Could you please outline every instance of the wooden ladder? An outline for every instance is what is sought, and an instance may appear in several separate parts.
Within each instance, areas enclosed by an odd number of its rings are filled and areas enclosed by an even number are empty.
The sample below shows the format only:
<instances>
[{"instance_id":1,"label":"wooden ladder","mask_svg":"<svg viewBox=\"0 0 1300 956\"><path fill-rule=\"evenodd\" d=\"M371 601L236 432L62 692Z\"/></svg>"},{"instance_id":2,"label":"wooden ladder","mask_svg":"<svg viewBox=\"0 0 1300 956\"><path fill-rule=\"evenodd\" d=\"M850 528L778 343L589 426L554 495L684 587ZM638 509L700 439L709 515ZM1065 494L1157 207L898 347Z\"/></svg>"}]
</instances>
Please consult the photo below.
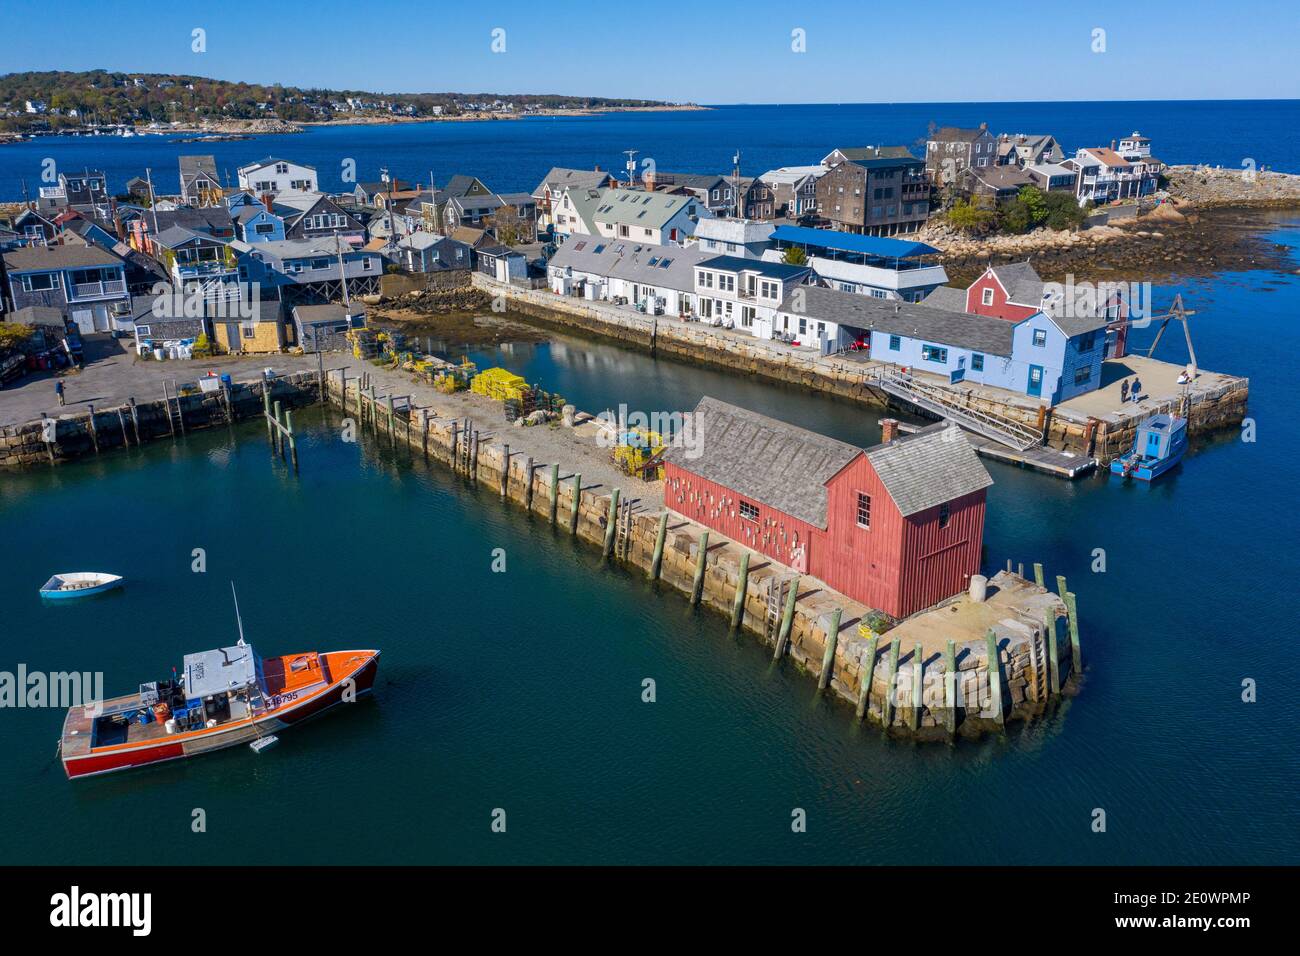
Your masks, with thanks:
<instances>
[{"instance_id":1,"label":"wooden ladder","mask_svg":"<svg viewBox=\"0 0 1300 956\"><path fill-rule=\"evenodd\" d=\"M175 384L164 381L165 406L169 421L169 429L174 436L178 430L178 423L181 436L185 435L185 429L179 393L174 391ZM175 401L175 417L173 417L173 401Z\"/></svg>"},{"instance_id":2,"label":"wooden ladder","mask_svg":"<svg viewBox=\"0 0 1300 956\"><path fill-rule=\"evenodd\" d=\"M787 577L774 577L769 580L767 594L765 616L765 637L775 639L779 633L780 625L784 610L784 606L791 580Z\"/></svg>"},{"instance_id":3,"label":"wooden ladder","mask_svg":"<svg viewBox=\"0 0 1300 956\"><path fill-rule=\"evenodd\" d=\"M617 556L626 561L630 555L631 545L632 501L625 499L621 502L616 519L616 539L614 551Z\"/></svg>"}]
</instances>

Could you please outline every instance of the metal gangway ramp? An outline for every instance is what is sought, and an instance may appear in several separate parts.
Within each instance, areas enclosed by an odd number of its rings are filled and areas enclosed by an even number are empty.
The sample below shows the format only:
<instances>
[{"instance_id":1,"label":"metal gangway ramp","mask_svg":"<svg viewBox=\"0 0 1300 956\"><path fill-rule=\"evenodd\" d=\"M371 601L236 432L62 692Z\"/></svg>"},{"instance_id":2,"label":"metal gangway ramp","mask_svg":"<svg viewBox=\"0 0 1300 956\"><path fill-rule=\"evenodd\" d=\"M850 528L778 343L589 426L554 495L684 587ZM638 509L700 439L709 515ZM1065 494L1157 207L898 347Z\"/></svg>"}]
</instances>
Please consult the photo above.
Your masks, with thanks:
<instances>
[{"instance_id":1,"label":"metal gangway ramp","mask_svg":"<svg viewBox=\"0 0 1300 956\"><path fill-rule=\"evenodd\" d=\"M961 427L1019 451L1025 451L1042 443L1043 433L1013 419L970 408L962 404L959 395L945 386L924 382L899 369L881 366L874 371L875 384L887 393L942 418L951 420Z\"/></svg>"}]
</instances>

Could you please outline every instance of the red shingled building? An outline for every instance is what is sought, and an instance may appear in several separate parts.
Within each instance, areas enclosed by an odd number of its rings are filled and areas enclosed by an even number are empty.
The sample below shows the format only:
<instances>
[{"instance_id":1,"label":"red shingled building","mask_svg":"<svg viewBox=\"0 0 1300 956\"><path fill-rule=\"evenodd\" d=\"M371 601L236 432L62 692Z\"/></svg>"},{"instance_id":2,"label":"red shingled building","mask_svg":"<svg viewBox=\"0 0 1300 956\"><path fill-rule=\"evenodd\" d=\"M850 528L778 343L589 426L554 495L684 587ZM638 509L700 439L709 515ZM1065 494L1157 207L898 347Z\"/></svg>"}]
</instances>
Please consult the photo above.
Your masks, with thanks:
<instances>
[{"instance_id":1,"label":"red shingled building","mask_svg":"<svg viewBox=\"0 0 1300 956\"><path fill-rule=\"evenodd\" d=\"M964 590L980 566L986 491L992 480L958 427L938 424L901 438L888 433L882 445L863 449L706 397L694 410L699 452L694 458L687 447L672 447L665 455L665 503L668 508L784 565L815 577L854 600L901 619Z\"/></svg>"}]
</instances>

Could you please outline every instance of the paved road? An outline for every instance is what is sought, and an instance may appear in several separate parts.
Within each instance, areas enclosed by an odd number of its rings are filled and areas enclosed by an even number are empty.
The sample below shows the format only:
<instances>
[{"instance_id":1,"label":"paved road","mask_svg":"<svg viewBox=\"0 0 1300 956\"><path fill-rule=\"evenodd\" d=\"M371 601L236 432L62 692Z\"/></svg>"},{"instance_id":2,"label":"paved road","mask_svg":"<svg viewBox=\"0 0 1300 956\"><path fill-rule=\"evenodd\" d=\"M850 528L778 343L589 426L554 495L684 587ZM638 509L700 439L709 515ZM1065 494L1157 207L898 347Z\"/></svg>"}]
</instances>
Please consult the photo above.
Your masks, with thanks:
<instances>
[{"instance_id":1,"label":"paved road","mask_svg":"<svg viewBox=\"0 0 1300 956\"><path fill-rule=\"evenodd\" d=\"M317 368L316 356L276 355L189 361L157 361L140 359L126 346L127 340L117 340L106 334L85 336L84 352L87 364L81 371L33 372L0 391L0 425L20 424L49 414L83 415L90 403L105 408L122 404L132 397L144 401L161 399L165 382L191 383L210 371L231 374L235 381L257 379L266 366L284 372ZM66 406L60 409L55 392L55 380L64 382Z\"/></svg>"}]
</instances>

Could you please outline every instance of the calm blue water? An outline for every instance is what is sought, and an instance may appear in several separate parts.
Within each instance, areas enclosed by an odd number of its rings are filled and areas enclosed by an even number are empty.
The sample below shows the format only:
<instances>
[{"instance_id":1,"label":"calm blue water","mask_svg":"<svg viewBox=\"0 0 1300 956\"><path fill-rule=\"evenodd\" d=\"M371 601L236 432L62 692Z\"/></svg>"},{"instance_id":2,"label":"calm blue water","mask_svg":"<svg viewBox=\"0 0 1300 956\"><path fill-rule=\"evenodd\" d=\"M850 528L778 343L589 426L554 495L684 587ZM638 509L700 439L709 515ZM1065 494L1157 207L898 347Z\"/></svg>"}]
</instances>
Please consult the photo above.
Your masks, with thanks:
<instances>
[{"instance_id":1,"label":"calm blue water","mask_svg":"<svg viewBox=\"0 0 1300 956\"><path fill-rule=\"evenodd\" d=\"M165 193L178 191L177 156L208 152L216 157L219 170L234 184L237 166L274 154L316 166L323 189L340 190L345 160L353 160L360 181L377 181L381 165L404 179L427 183L430 171L440 185L456 172L476 175L499 191L532 190L551 166L600 167L622 173L626 149L640 149L639 161L651 157L662 171L715 172L730 171L735 150L741 150L743 172L754 174L782 165L815 163L838 145L913 144L924 139L929 124L974 126L986 121L994 132L1053 133L1067 150L1108 143L1138 129L1153 139L1154 152L1168 164L1201 162L1240 168L1244 159L1283 171L1300 171L1300 101L1223 101L959 104L888 104L725 106L698 112L607 114L587 117L310 128L305 133L258 137L238 142L174 145L171 136L74 138L50 137L0 148L0 200L21 199L23 179L34 195L46 157L63 169L100 168L107 173L111 189L121 192L127 180L152 167L156 190Z\"/></svg>"},{"instance_id":2,"label":"calm blue water","mask_svg":"<svg viewBox=\"0 0 1300 956\"><path fill-rule=\"evenodd\" d=\"M1056 715L998 741L924 748L885 741L748 638L729 637L723 620L651 588L496 499L374 444L345 445L324 413L307 414L301 478L273 465L257 424L0 479L0 670L103 670L110 693L168 673L184 653L233 639L227 581L237 579L249 638L267 654L374 645L385 651L374 699L286 734L278 748L259 757L242 748L175 765L69 785L53 757L62 715L48 710L0 710L0 863L149 863L163 844L197 863L354 862L1291 863L1300 850L1292 809L1300 759L1295 743L1297 668L1289 598L1297 578L1295 496L1300 451L1294 396L1300 376L1300 276L1255 271L1169 285L1187 296L1202 366L1251 376L1255 443L1231 433L1199 442L1182 467L1151 488L1093 479L1071 484L992 464L987 564L1041 560L1079 594L1088 669L1084 693ZM667 169L719 169L738 142L755 168L815 159L839 142L898 142L921 136L928 120L1056 133L1072 145L1143 129L1166 161L1257 162L1300 169L1296 103L729 108L706 113L320 130L274 142L213 145L223 166L277 150L326 170L354 154L366 179L382 161L409 178L475 171L500 189L531 188L549 165L615 165L621 149L637 145ZM473 354L482 364L503 363L593 411L621 401L646 411L688 408L707 392L864 445L877 439L876 415L847 402L559 335L553 341ZM100 139L0 148L0 194L10 195L50 151L61 164L105 166L117 185L147 162L171 172L182 146ZM132 581L123 593L67 608L43 607L35 591L51 570L116 569ZM1300 221L1276 216L1275 236L1300 251ZM1161 345L1163 358L1183 359L1178 330ZM792 808L808 811L808 833L790 833ZM507 810L507 835L489 832L492 809ZM208 573L191 573L191 549L207 549ZM1240 702L1242 679L1258 680L1258 703ZM492 548L507 549L507 573L490 572ZM1089 831L1094 807L1107 811L1109 833ZM192 809L207 810L208 833L191 833ZM657 680L658 703L640 702L644 677ZM1105 549L1106 573L1090 571L1096 548Z\"/></svg>"},{"instance_id":3,"label":"calm blue water","mask_svg":"<svg viewBox=\"0 0 1300 956\"><path fill-rule=\"evenodd\" d=\"M1042 560L1079 594L1088 669L1084 693L1053 717L1001 739L951 748L886 742L747 637L730 638L723 621L598 560L592 550L445 475L373 444L345 445L324 413L308 414L301 479L272 464L256 423L1 481L0 669L103 669L111 692L166 673L182 654L232 638L227 580L238 579L249 638L266 653L376 645L385 651L375 699L285 734L279 747L259 757L242 748L178 764L69 785L53 758L61 715L45 710L0 710L1 862L148 862L155 846L181 847L194 863L339 862L1290 863L1300 850L1292 807L1300 757L1294 744L1296 667L1289 598L1296 581L1294 491L1300 448L1294 414L1300 277L1258 272L1186 285L1202 365L1250 373L1257 443L1227 435L1200 443L1181 468L1151 488L1095 479L1071 484L992 464L987 563ZM704 390L861 443L876 438L875 416L847 403L570 338L488 354L594 409L610 396L646 410L689 407ZM51 569L109 567L132 578L124 593L68 608L43 607L34 591ZM1300 249L1300 222L1279 224L1279 239ZM808 833L790 833L792 808L808 811ZM192 548L207 549L208 573L190 572ZM490 834L493 809L507 810L508 834ZM1258 680L1258 703L1240 702L1242 679ZM642 678L657 680L658 703L640 702ZM489 571L493 547L507 549L507 573ZM190 833L192 809L207 810L208 833ZM1108 833L1089 831L1094 808L1107 811ZM1106 573L1090 572L1094 548L1106 549Z\"/></svg>"}]
</instances>

